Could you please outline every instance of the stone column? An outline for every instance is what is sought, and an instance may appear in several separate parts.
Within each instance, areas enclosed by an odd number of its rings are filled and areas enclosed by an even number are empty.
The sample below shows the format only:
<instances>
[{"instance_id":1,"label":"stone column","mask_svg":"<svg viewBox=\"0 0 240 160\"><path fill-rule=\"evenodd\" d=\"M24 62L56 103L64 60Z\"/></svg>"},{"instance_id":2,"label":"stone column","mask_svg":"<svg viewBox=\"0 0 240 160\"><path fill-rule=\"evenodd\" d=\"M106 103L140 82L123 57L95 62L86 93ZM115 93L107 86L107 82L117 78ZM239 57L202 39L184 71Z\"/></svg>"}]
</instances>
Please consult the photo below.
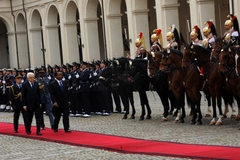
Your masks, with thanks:
<instances>
[{"instance_id":1,"label":"stone column","mask_svg":"<svg viewBox=\"0 0 240 160\"><path fill-rule=\"evenodd\" d=\"M85 44L83 44L83 47L86 48L85 52L83 52L83 59L86 60L100 60L100 50L99 43L98 26L98 18L86 18L84 19L85 23L85 29L86 35L85 33L86 38L85 40Z\"/></svg>"},{"instance_id":2,"label":"stone column","mask_svg":"<svg viewBox=\"0 0 240 160\"><path fill-rule=\"evenodd\" d=\"M190 0L189 3L190 1L191 24L191 29L194 25L198 25L201 30L205 27L204 23L209 20L212 19L215 24L215 9L214 0L195 0L197 1Z\"/></svg>"},{"instance_id":3,"label":"stone column","mask_svg":"<svg viewBox=\"0 0 240 160\"><path fill-rule=\"evenodd\" d=\"M133 22L132 20L133 26L133 33L134 37L132 39L132 43L135 44L135 40L137 39L137 35L141 32L142 32L145 38L146 48L148 51L150 47L150 44L148 40L150 39L149 35L149 31L148 14L149 10L148 9L144 9L142 10L133 10L132 12L133 16L132 18ZM135 49L132 54L135 53L136 49L135 47Z\"/></svg>"},{"instance_id":4,"label":"stone column","mask_svg":"<svg viewBox=\"0 0 240 160\"><path fill-rule=\"evenodd\" d=\"M47 57L47 62L45 63L50 64L52 65L57 64L59 65L61 61L60 54L59 38L61 37L59 37L58 28L60 26L56 25L48 25L46 26L46 30L47 36L46 43L48 43L48 45L46 49L46 55L48 58Z\"/></svg>"},{"instance_id":5,"label":"stone column","mask_svg":"<svg viewBox=\"0 0 240 160\"><path fill-rule=\"evenodd\" d=\"M179 18L178 14L179 14L178 8L180 5L178 2L178 0L165 0L163 1L156 1L156 6L157 22L158 28L162 29L162 34L163 42L162 46L164 47L167 45L166 36L167 32L169 32L168 28L174 24L178 30L179 32Z\"/></svg>"},{"instance_id":6,"label":"stone column","mask_svg":"<svg viewBox=\"0 0 240 160\"><path fill-rule=\"evenodd\" d=\"M123 44L122 33L122 27L121 18L122 14L110 14L112 15L107 15L106 22L107 26L105 27L106 29L106 35L109 35L107 36L106 37L108 46L107 44L108 57L110 58L115 57L120 57L124 56Z\"/></svg>"},{"instance_id":7,"label":"stone column","mask_svg":"<svg viewBox=\"0 0 240 160\"><path fill-rule=\"evenodd\" d=\"M6 61L5 59L6 63L4 64L2 64L2 68L7 67L14 68L18 68L17 61L16 45L15 37L14 32L9 32L7 33L8 37L9 57L7 57Z\"/></svg>"},{"instance_id":8,"label":"stone column","mask_svg":"<svg viewBox=\"0 0 240 160\"><path fill-rule=\"evenodd\" d=\"M65 31L65 35L66 35L64 39L65 39L66 45L63 46L66 46L66 52L64 52L66 59L65 59L66 61L71 63L72 62L79 61L79 47L78 49L79 44L77 35L77 22L66 22L65 24L64 22Z\"/></svg>"}]
</instances>

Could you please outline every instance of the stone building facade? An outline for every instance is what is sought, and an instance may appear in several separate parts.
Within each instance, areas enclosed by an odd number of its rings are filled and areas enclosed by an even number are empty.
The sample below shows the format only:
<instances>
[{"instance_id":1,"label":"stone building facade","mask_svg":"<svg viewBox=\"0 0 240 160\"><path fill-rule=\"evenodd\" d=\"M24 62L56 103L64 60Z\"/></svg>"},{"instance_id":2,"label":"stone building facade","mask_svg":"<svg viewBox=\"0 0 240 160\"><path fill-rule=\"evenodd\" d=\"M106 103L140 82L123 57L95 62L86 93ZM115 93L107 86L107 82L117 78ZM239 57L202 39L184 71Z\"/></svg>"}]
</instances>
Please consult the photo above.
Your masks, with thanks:
<instances>
[{"instance_id":1,"label":"stone building facade","mask_svg":"<svg viewBox=\"0 0 240 160\"><path fill-rule=\"evenodd\" d=\"M138 0L0 0L0 68L6 67L7 68L33 68L37 66L51 64L56 64L60 65L64 63L78 62L82 60L90 61L95 60L110 59L114 57L120 57L129 54L133 55L135 51L135 46L134 42L139 32L143 32L146 40L146 45L149 50L150 46L150 39L153 29L159 28L163 30L164 47L166 44L166 34L170 25L175 24L176 28L180 30L185 39L189 42L189 29L194 25L198 24L200 28L204 28L204 22L208 20L212 19L216 26L219 35L222 35L224 31L224 23L228 14L233 13L240 16L240 1L236 0Z\"/></svg>"}]
</instances>

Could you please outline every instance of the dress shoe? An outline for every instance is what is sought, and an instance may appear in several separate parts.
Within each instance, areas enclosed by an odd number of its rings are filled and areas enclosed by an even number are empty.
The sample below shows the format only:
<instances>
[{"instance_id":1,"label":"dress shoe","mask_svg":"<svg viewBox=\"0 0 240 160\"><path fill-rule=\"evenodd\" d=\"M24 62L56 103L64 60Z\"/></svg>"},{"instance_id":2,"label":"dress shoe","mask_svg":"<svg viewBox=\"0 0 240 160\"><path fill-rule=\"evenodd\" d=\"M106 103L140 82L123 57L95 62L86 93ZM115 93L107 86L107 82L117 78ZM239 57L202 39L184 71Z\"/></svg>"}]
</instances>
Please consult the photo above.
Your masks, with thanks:
<instances>
[{"instance_id":1,"label":"dress shoe","mask_svg":"<svg viewBox=\"0 0 240 160\"><path fill-rule=\"evenodd\" d=\"M18 130L14 130L14 133L18 133Z\"/></svg>"},{"instance_id":2,"label":"dress shoe","mask_svg":"<svg viewBox=\"0 0 240 160\"><path fill-rule=\"evenodd\" d=\"M28 136L29 135L31 134L31 131L28 131L26 132Z\"/></svg>"},{"instance_id":3,"label":"dress shoe","mask_svg":"<svg viewBox=\"0 0 240 160\"><path fill-rule=\"evenodd\" d=\"M40 132L38 132L35 134L41 136L43 134Z\"/></svg>"},{"instance_id":4,"label":"dress shoe","mask_svg":"<svg viewBox=\"0 0 240 160\"><path fill-rule=\"evenodd\" d=\"M58 129L54 129L54 132L58 132Z\"/></svg>"},{"instance_id":5,"label":"dress shoe","mask_svg":"<svg viewBox=\"0 0 240 160\"><path fill-rule=\"evenodd\" d=\"M42 130L45 130L45 127L41 127Z\"/></svg>"},{"instance_id":6,"label":"dress shoe","mask_svg":"<svg viewBox=\"0 0 240 160\"><path fill-rule=\"evenodd\" d=\"M69 130L65 130L66 133L70 133L72 131L68 129Z\"/></svg>"}]
</instances>

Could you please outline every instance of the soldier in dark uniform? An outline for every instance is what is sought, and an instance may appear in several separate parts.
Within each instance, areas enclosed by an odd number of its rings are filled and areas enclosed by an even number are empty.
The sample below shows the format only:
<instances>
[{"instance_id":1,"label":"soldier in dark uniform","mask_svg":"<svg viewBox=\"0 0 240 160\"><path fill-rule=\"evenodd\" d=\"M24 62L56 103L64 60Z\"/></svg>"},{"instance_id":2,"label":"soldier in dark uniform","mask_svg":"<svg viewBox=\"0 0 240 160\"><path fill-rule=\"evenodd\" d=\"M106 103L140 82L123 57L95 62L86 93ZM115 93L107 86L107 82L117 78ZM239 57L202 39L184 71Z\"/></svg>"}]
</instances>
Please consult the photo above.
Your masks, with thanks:
<instances>
[{"instance_id":1,"label":"soldier in dark uniform","mask_svg":"<svg viewBox=\"0 0 240 160\"><path fill-rule=\"evenodd\" d=\"M50 80L46 77L44 68L40 68L38 72L38 77L35 78L35 81L38 83L40 92L41 102L42 105L41 110L41 121L40 125L43 130L44 130L45 126L43 114L43 111L46 110L46 112L49 118L51 127L53 130L54 122L54 118L53 114L52 109L53 104L52 104L50 92L49 90Z\"/></svg>"},{"instance_id":2,"label":"soldier in dark uniform","mask_svg":"<svg viewBox=\"0 0 240 160\"><path fill-rule=\"evenodd\" d=\"M90 84L91 94L90 98L91 100L91 111L98 115L101 115L103 110L99 104L101 104L101 99L99 95L100 95L98 90L97 87L98 82L97 81L98 76L99 78L100 70L100 65L101 61L96 61L94 64L94 69L91 73L90 77L91 85Z\"/></svg>"},{"instance_id":3,"label":"soldier in dark uniform","mask_svg":"<svg viewBox=\"0 0 240 160\"><path fill-rule=\"evenodd\" d=\"M85 114L84 113L83 117L86 118L90 117L91 106L90 99L90 72L88 68L87 67L88 63L84 61L82 63L82 70L79 77L79 89L81 100Z\"/></svg>"},{"instance_id":4,"label":"soldier in dark uniform","mask_svg":"<svg viewBox=\"0 0 240 160\"><path fill-rule=\"evenodd\" d=\"M23 108L22 103L22 97L21 93L22 85L22 77L20 73L19 72L17 76L15 76L15 81L16 83L12 86L10 88L10 103L13 107L14 113L13 123L14 121L14 133L18 133L18 129L19 121L20 112L22 112L23 120L24 120L24 124L26 127L26 112Z\"/></svg>"},{"instance_id":5,"label":"soldier in dark uniform","mask_svg":"<svg viewBox=\"0 0 240 160\"><path fill-rule=\"evenodd\" d=\"M50 81L51 83L53 81L55 76L54 77L53 68L49 65L48 64L46 71L46 75Z\"/></svg>"},{"instance_id":6,"label":"soldier in dark uniform","mask_svg":"<svg viewBox=\"0 0 240 160\"><path fill-rule=\"evenodd\" d=\"M9 102L9 90L12 85L13 81L13 76L11 74L12 69L8 69L6 72L5 76L4 74L5 84L5 94L3 95L4 101L4 102L6 105L5 110L3 111L7 112L11 111L11 105L7 102Z\"/></svg>"},{"instance_id":7,"label":"soldier in dark uniform","mask_svg":"<svg viewBox=\"0 0 240 160\"><path fill-rule=\"evenodd\" d=\"M108 88L105 87L101 82L97 82L97 90L99 95L98 98L99 98L98 102L102 102L103 103L99 104L103 110L101 111L103 112L102 115L105 116L109 116L111 111L110 104L109 96L109 92ZM102 61L100 65L101 70L100 71L99 77L103 74L105 69L107 65L107 62L106 61Z\"/></svg>"},{"instance_id":8,"label":"soldier in dark uniform","mask_svg":"<svg viewBox=\"0 0 240 160\"><path fill-rule=\"evenodd\" d=\"M153 34L151 36L151 40L152 44L151 48L151 52L158 52L162 50L162 45L161 47L162 41L162 33L161 35L162 30L160 29L155 29L154 31L153 29Z\"/></svg>"},{"instance_id":9,"label":"soldier in dark uniform","mask_svg":"<svg viewBox=\"0 0 240 160\"><path fill-rule=\"evenodd\" d=\"M80 66L80 64L75 62L71 63L73 64L73 71L69 74L71 74L70 85L71 86L70 89L71 94L70 92L71 109L72 113L70 115L71 117L78 116L76 117L82 116L82 105L80 103L81 100L79 92L79 74L80 74L78 69Z\"/></svg>"}]
</instances>

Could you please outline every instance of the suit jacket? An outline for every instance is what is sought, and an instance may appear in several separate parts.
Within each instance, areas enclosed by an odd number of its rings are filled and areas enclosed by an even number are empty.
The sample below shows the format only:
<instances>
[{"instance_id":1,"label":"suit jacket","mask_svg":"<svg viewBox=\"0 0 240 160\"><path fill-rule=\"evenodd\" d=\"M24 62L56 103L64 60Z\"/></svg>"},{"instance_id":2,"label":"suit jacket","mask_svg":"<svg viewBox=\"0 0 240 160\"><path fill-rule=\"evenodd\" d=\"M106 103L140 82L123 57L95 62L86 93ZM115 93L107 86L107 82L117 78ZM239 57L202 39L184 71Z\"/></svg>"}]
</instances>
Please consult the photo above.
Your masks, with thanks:
<instances>
[{"instance_id":1,"label":"suit jacket","mask_svg":"<svg viewBox=\"0 0 240 160\"><path fill-rule=\"evenodd\" d=\"M40 97L40 93L39 86L37 82L34 82L34 86L32 87L30 86L29 81L25 81L27 82L23 83L22 88L22 105L25 106L30 107L28 108L33 108L40 107L40 102L41 104Z\"/></svg>"},{"instance_id":2,"label":"suit jacket","mask_svg":"<svg viewBox=\"0 0 240 160\"><path fill-rule=\"evenodd\" d=\"M65 82L62 82L64 90L63 88L63 92L62 90L57 81L58 80L54 80L50 85L50 90L51 98L53 103L57 102L58 106L61 107L68 107L69 98L68 95L68 90L67 86Z\"/></svg>"}]
</instances>

